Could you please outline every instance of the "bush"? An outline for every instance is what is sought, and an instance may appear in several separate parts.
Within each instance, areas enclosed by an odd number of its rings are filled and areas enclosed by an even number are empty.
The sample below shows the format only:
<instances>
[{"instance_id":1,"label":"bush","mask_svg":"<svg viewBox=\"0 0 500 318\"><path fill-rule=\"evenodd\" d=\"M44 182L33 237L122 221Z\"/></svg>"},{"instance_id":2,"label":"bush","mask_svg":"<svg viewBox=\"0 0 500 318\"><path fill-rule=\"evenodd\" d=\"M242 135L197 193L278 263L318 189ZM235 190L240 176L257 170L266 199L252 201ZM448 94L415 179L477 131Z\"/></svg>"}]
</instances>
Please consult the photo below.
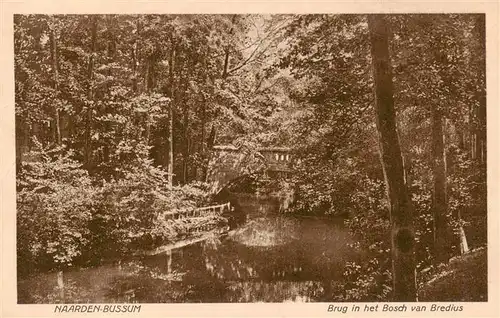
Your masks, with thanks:
<instances>
[{"instance_id":1,"label":"bush","mask_svg":"<svg viewBox=\"0 0 500 318\"><path fill-rule=\"evenodd\" d=\"M74 265L90 265L140 249L148 249L160 244L165 244L190 235L195 227L216 227L224 220L213 217L188 222L184 220L166 220L163 214L180 209L193 209L210 201L207 184L195 183L191 185L170 187L166 182L166 173L159 168L153 166L151 161L137 157L129 165L125 165L115 172L119 178L108 180L91 180L86 170L82 169L80 164L72 158L74 154L61 147L49 150L38 145L28 156L34 160L24 162L17 178L17 226L18 240L17 251L20 275L26 275L36 269L59 269Z\"/></svg>"},{"instance_id":2,"label":"bush","mask_svg":"<svg viewBox=\"0 0 500 318\"><path fill-rule=\"evenodd\" d=\"M348 262L345 267L344 272L345 283L342 288L343 294L339 300L346 301L388 301L392 288L390 241L390 224L386 210L382 205L382 200L377 203L377 209L368 209L345 221L345 223L356 240L352 247L358 250L364 251L362 262Z\"/></svg>"},{"instance_id":3,"label":"bush","mask_svg":"<svg viewBox=\"0 0 500 318\"><path fill-rule=\"evenodd\" d=\"M88 245L89 227L93 212L96 208L95 201L96 192L86 171L80 168L79 164L70 158L72 153L68 152L64 153L62 148L58 148L48 151L40 148L30 154L38 159L37 161L24 163L18 176L17 209L17 237L18 262L21 273L25 273L32 266L42 266L53 268L57 268L69 266L79 257Z\"/></svg>"}]
</instances>

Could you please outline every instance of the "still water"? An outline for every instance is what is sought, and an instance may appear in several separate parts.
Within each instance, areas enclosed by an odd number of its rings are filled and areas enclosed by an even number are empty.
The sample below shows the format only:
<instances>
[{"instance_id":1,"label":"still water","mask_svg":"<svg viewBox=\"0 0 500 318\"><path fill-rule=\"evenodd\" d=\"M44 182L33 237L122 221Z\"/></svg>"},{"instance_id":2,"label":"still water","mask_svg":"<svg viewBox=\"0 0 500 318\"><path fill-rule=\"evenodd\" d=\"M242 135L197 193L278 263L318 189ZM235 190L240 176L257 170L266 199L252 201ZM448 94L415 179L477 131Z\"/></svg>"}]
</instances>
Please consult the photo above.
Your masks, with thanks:
<instances>
[{"instance_id":1,"label":"still water","mask_svg":"<svg viewBox=\"0 0 500 318\"><path fill-rule=\"evenodd\" d=\"M145 303L186 302L273 302L296 301L328 301L332 295L331 286L342 281L345 263L359 258L359 254L349 247L351 239L341 220L310 219L268 215L251 219L226 235L218 236L162 254L133 258L117 263L63 272L64 290L58 287L57 273L45 273L20 281L18 285L18 303L96 303L134 302Z\"/></svg>"}]
</instances>

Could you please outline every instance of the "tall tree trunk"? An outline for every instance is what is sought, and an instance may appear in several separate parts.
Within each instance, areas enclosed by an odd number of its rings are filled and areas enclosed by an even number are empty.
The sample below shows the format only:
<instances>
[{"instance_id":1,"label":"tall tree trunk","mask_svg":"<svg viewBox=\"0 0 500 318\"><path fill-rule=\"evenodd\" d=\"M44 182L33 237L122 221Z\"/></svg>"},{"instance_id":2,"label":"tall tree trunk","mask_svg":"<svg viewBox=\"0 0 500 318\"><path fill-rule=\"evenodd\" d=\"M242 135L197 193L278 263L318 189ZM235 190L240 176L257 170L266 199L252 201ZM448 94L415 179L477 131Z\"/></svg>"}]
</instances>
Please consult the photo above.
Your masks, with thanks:
<instances>
[{"instance_id":1,"label":"tall tree trunk","mask_svg":"<svg viewBox=\"0 0 500 318\"><path fill-rule=\"evenodd\" d=\"M16 174L20 173L22 166L22 158L24 145L25 135L27 132L25 128L26 125L24 124L19 115L15 115L15 140L16 162Z\"/></svg>"},{"instance_id":2,"label":"tall tree trunk","mask_svg":"<svg viewBox=\"0 0 500 318\"><path fill-rule=\"evenodd\" d=\"M461 224L462 220L460 211L457 210L457 220L459 220L459 225L458 229L457 238L459 246L459 252L461 255L469 252L469 248L466 236L463 225Z\"/></svg>"},{"instance_id":3,"label":"tall tree trunk","mask_svg":"<svg viewBox=\"0 0 500 318\"><path fill-rule=\"evenodd\" d=\"M52 71L53 78L54 98L53 102L54 112L54 143L61 145L61 137L60 114L59 109L57 105L58 104L59 86L58 62L57 49L57 41L55 31L55 25L50 26L50 31L49 38L50 42Z\"/></svg>"},{"instance_id":4,"label":"tall tree trunk","mask_svg":"<svg viewBox=\"0 0 500 318\"><path fill-rule=\"evenodd\" d=\"M154 52L148 57L147 64L147 70L146 83L147 91L149 92L153 91L153 90L155 86L155 72L156 56L156 52Z\"/></svg>"},{"instance_id":5,"label":"tall tree trunk","mask_svg":"<svg viewBox=\"0 0 500 318\"><path fill-rule=\"evenodd\" d=\"M85 140L84 159L84 164L87 169L91 169L92 153L92 143L91 139L92 121L93 102L94 96L93 82L94 76L94 68L96 51L97 31L98 16L93 14L92 18L91 33L91 53L89 57L88 70L88 92L87 96L88 102L86 114Z\"/></svg>"},{"instance_id":6,"label":"tall tree trunk","mask_svg":"<svg viewBox=\"0 0 500 318\"><path fill-rule=\"evenodd\" d=\"M208 169L206 161L208 156L207 157L205 145L206 141L206 105L206 99L203 93L202 92L201 115L201 157L203 162L202 166L202 170L201 181L205 181L206 180L207 170Z\"/></svg>"},{"instance_id":7,"label":"tall tree trunk","mask_svg":"<svg viewBox=\"0 0 500 318\"><path fill-rule=\"evenodd\" d=\"M173 111L175 99L175 89L174 72L175 64L174 66L175 58L175 41L172 37L171 43L171 47L169 61L169 70L170 90L170 94L171 102L170 100L168 119L169 117L168 131L168 162L167 167L168 179L168 183L171 187L173 184L173 144L174 140L173 131Z\"/></svg>"},{"instance_id":8,"label":"tall tree trunk","mask_svg":"<svg viewBox=\"0 0 500 318\"><path fill-rule=\"evenodd\" d=\"M415 301L417 297L416 292L415 259L414 260L415 241L413 225L413 211L404 177L404 170L400 146L396 128L396 117L394 107L392 75L388 44L388 27L383 15L369 15L368 20L375 87L375 111L377 127L379 135L379 143L381 159L388 195L391 225L393 283L394 301Z\"/></svg>"},{"instance_id":9,"label":"tall tree trunk","mask_svg":"<svg viewBox=\"0 0 500 318\"><path fill-rule=\"evenodd\" d=\"M476 80L477 78L479 88L476 92L475 97L478 102L478 105L471 104L469 107L469 125L470 141L469 139L471 159L479 163L484 164L486 163L486 104L485 75L486 71L485 44L485 14L477 14L474 18L474 28L473 33L477 40L476 44L473 48L472 60L471 61L476 67Z\"/></svg>"},{"instance_id":10,"label":"tall tree trunk","mask_svg":"<svg viewBox=\"0 0 500 318\"><path fill-rule=\"evenodd\" d=\"M460 209L455 209L453 216L453 218L459 222L459 227L457 230L456 237L457 237L456 241L456 245L457 245L459 249L459 253L462 254L469 252L469 249L464 229L462 225L461 209L459 208ZM467 152L465 139L465 134L462 130L460 133L459 148L462 152L466 153ZM468 209L465 207L463 207L463 209Z\"/></svg>"},{"instance_id":11,"label":"tall tree trunk","mask_svg":"<svg viewBox=\"0 0 500 318\"><path fill-rule=\"evenodd\" d=\"M139 46L140 34L141 28L140 21L137 21L136 24L136 36L135 36L132 48L132 81L132 88L135 93L139 92L138 91L138 82L139 52Z\"/></svg>"},{"instance_id":12,"label":"tall tree trunk","mask_svg":"<svg viewBox=\"0 0 500 318\"><path fill-rule=\"evenodd\" d=\"M180 79L183 83L181 93L181 98L183 114L183 146L182 153L183 151L182 174L182 178L183 184L189 183L189 160L188 160L190 153L189 123L189 105L187 100L186 95L189 89L189 85L188 82L190 75L188 72L184 72L184 74L181 73ZM186 69L183 62L179 68L179 70ZM186 54L184 61L188 61L190 56Z\"/></svg>"},{"instance_id":13,"label":"tall tree trunk","mask_svg":"<svg viewBox=\"0 0 500 318\"><path fill-rule=\"evenodd\" d=\"M157 53L156 51L148 58L147 73L147 91L149 94L152 93L156 85L155 72L156 63L157 59ZM149 145L150 133L151 128L150 123L150 117L149 113L145 113L143 118L140 119L145 121L145 127L146 127L144 136L146 141L146 144Z\"/></svg>"},{"instance_id":14,"label":"tall tree trunk","mask_svg":"<svg viewBox=\"0 0 500 318\"><path fill-rule=\"evenodd\" d=\"M189 107L188 103L184 99L183 106L183 137L184 141L183 158L183 182L185 185L188 181L188 161L190 149L189 134Z\"/></svg>"},{"instance_id":15,"label":"tall tree trunk","mask_svg":"<svg viewBox=\"0 0 500 318\"><path fill-rule=\"evenodd\" d=\"M229 58L230 54L229 47L226 47L224 50L225 55L224 62L222 78L225 79L227 77L228 73Z\"/></svg>"},{"instance_id":16,"label":"tall tree trunk","mask_svg":"<svg viewBox=\"0 0 500 318\"><path fill-rule=\"evenodd\" d=\"M110 60L113 64L116 59L116 40L114 30L112 30L108 43L107 47L108 63ZM110 142L104 139L103 150L103 156L102 161L108 163L110 159ZM104 123L105 131L108 132L112 129L111 123L107 121ZM112 68L107 69L107 76L112 79L113 73ZM111 83L107 83L106 88L107 94L110 94L110 89L112 85ZM103 104L104 112L109 115L109 106ZM107 16L108 20L109 18L108 24L113 24L113 16Z\"/></svg>"},{"instance_id":17,"label":"tall tree trunk","mask_svg":"<svg viewBox=\"0 0 500 318\"><path fill-rule=\"evenodd\" d=\"M228 75L229 63L230 51L230 47L228 44L224 49L224 63L222 77L224 80ZM237 17L237 15L233 15L231 21L231 27L229 31L229 35L232 36L234 33L234 25L236 21Z\"/></svg>"},{"instance_id":18,"label":"tall tree trunk","mask_svg":"<svg viewBox=\"0 0 500 318\"><path fill-rule=\"evenodd\" d=\"M448 238L447 205L446 172L446 165L444 141L443 119L442 110L438 104L433 106L431 112L431 122L432 158L433 180L433 198L432 202L433 218L433 237L434 247L433 252L435 261L439 263L446 261L449 255L447 245Z\"/></svg>"},{"instance_id":19,"label":"tall tree trunk","mask_svg":"<svg viewBox=\"0 0 500 318\"><path fill-rule=\"evenodd\" d=\"M477 110L478 128L476 144L476 148L478 153L476 157L481 164L486 164L486 92L486 75L485 36L485 14L477 14L475 22L475 28L477 33L478 43L478 50L477 54L478 62L478 72L477 77L481 85L478 94L479 105Z\"/></svg>"},{"instance_id":20,"label":"tall tree trunk","mask_svg":"<svg viewBox=\"0 0 500 318\"><path fill-rule=\"evenodd\" d=\"M200 180L205 182L207 177L208 163L208 153L206 147L206 136L207 114L207 101L204 90L200 92L201 98L201 139L200 148L202 165L201 166L201 173ZM203 69L207 69L207 65L208 61L207 58L203 58L201 68ZM204 79L205 83L209 83L210 80L208 75L206 73ZM206 57L210 57L210 47L207 47Z\"/></svg>"}]
</instances>

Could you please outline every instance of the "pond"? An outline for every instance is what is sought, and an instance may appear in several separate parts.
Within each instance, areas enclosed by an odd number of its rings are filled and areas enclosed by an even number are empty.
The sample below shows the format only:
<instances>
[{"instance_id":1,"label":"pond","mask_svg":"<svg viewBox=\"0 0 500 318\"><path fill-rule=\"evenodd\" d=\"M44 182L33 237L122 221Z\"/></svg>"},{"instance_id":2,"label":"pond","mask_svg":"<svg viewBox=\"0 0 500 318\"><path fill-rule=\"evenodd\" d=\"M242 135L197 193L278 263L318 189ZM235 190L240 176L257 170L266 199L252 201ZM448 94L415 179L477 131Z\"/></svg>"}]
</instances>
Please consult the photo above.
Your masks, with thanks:
<instances>
[{"instance_id":1,"label":"pond","mask_svg":"<svg viewBox=\"0 0 500 318\"><path fill-rule=\"evenodd\" d=\"M301 302L328 301L336 283L342 282L345 263L360 258L358 252L349 247L351 239L341 220L315 219L269 215L251 218L237 228L224 235L215 236L210 239L157 255L137 257L112 264L107 264L96 267L65 271L62 278L64 289L58 288L58 273L44 273L18 282L18 303L108 303L127 302L150 303L191 302L276 302L297 301Z\"/></svg>"}]
</instances>

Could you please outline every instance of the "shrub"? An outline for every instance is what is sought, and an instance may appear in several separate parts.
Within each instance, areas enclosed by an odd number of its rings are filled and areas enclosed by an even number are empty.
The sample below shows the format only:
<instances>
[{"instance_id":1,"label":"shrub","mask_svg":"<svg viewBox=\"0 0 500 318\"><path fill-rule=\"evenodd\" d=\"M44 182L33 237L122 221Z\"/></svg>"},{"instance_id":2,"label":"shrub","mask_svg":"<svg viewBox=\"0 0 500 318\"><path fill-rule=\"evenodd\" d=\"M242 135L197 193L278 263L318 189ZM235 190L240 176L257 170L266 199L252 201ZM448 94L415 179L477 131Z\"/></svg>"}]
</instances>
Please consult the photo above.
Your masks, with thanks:
<instances>
[{"instance_id":1,"label":"shrub","mask_svg":"<svg viewBox=\"0 0 500 318\"><path fill-rule=\"evenodd\" d=\"M52 268L71 266L74 260L79 257L88 244L89 224L92 218L92 211L96 208L95 201L96 192L86 171L80 168L79 164L71 159L72 152L66 152L61 148L48 150L39 148L30 154L39 160L24 163L18 176L17 209L17 237L18 262L21 274L28 271L31 266L38 266L43 264Z\"/></svg>"},{"instance_id":2,"label":"shrub","mask_svg":"<svg viewBox=\"0 0 500 318\"><path fill-rule=\"evenodd\" d=\"M201 226L208 227L218 226L223 220L216 217L201 219L196 221L166 220L163 214L181 209L192 209L210 201L207 184L195 183L191 185L170 187L166 182L166 173L161 169L152 165L151 161L137 156L127 165L117 168L116 177L109 180L93 180L77 161L72 158L74 154L63 147L44 149L37 143L37 147L28 156L34 160L24 162L17 178L17 229L18 239L17 252L20 275L28 274L35 269L56 269L76 265L94 265L105 259L114 258L138 249L146 249L190 235L194 229Z\"/></svg>"}]
</instances>

